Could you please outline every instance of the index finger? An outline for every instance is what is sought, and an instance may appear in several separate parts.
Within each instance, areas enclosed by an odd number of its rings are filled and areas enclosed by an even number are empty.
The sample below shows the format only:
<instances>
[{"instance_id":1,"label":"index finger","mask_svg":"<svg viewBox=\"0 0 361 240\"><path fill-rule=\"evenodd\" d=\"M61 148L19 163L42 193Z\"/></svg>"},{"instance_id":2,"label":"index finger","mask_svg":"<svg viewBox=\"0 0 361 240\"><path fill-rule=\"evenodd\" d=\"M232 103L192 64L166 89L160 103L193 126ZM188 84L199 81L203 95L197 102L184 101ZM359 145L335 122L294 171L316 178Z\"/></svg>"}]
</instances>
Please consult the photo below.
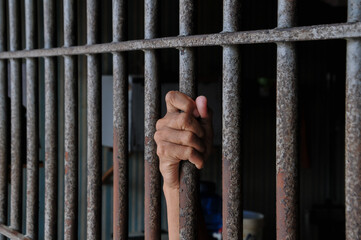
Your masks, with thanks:
<instances>
[{"instance_id":1,"label":"index finger","mask_svg":"<svg viewBox=\"0 0 361 240\"><path fill-rule=\"evenodd\" d=\"M197 116L198 110L195 114L196 105L195 101L185 94L182 93L177 91L172 91L168 92L165 98L166 101L167 111L168 112L172 113L182 111L188 113L193 113Z\"/></svg>"}]
</instances>

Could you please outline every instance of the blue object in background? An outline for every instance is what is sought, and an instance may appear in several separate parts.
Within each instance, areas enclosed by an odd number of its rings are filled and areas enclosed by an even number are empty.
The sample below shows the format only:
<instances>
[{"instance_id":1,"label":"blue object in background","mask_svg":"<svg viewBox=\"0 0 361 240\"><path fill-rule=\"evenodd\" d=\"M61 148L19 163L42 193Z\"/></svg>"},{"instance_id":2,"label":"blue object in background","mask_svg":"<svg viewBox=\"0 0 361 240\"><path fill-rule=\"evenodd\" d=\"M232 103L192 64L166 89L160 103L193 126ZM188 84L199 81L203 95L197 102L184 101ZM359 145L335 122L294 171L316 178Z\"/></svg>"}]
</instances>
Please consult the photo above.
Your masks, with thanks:
<instances>
[{"instance_id":1,"label":"blue object in background","mask_svg":"<svg viewBox=\"0 0 361 240\"><path fill-rule=\"evenodd\" d=\"M221 229L222 225L222 198L218 195L215 192L215 183L211 182L203 182L203 180L200 184L200 192L201 204L204 217L206 226L209 231L209 232L213 233L217 232Z\"/></svg>"}]
</instances>

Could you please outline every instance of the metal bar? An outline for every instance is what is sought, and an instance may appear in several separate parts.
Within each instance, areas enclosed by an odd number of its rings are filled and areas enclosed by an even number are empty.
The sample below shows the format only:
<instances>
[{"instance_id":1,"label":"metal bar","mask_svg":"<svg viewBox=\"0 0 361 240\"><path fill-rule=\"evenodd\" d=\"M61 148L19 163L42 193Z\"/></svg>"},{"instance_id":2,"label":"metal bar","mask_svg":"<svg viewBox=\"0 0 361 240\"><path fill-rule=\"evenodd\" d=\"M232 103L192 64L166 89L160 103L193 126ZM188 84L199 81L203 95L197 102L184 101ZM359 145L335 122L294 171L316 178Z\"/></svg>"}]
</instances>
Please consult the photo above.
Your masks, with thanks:
<instances>
[{"instance_id":1,"label":"metal bar","mask_svg":"<svg viewBox=\"0 0 361 240\"><path fill-rule=\"evenodd\" d=\"M77 236L78 194L78 116L78 94L77 79L78 75L77 68L77 61L76 56L64 56L65 98L65 161L64 165L65 173L64 182L65 180L65 194L64 199L65 203L64 216L65 216L64 223L64 239L70 240L79 238ZM76 45L76 0L64 0L64 46L68 47Z\"/></svg>"},{"instance_id":2,"label":"metal bar","mask_svg":"<svg viewBox=\"0 0 361 240\"><path fill-rule=\"evenodd\" d=\"M55 58L47 57L45 59L45 224L44 235L45 239L56 239L57 223L57 156L57 98L57 90L56 67ZM44 0L44 40L45 48L51 48L55 47L55 0Z\"/></svg>"},{"instance_id":3,"label":"metal bar","mask_svg":"<svg viewBox=\"0 0 361 240\"><path fill-rule=\"evenodd\" d=\"M346 206L345 210L346 220L346 240L354 240L361 240L361 193L360 189L361 183L361 110L361 77L360 73L361 69L361 39L347 39L347 47L346 92L346 112L345 135L345 202ZM361 0L348 0L348 22L361 22Z\"/></svg>"},{"instance_id":4,"label":"metal bar","mask_svg":"<svg viewBox=\"0 0 361 240\"><path fill-rule=\"evenodd\" d=\"M1 234L6 237L13 240L31 240L34 238L31 238L22 234L15 230L5 225L1 224L0 225L0 234Z\"/></svg>"},{"instance_id":5,"label":"metal bar","mask_svg":"<svg viewBox=\"0 0 361 240\"><path fill-rule=\"evenodd\" d=\"M26 235L33 239L38 239L38 219L39 185L39 149L38 106L38 90L37 67L37 59L31 58L26 59L27 101L27 147L27 186L26 221ZM35 18L37 16L36 11L35 0L25 0L25 7L26 31L26 50L34 49L36 45L36 34L35 27L36 23Z\"/></svg>"},{"instance_id":6,"label":"metal bar","mask_svg":"<svg viewBox=\"0 0 361 240\"><path fill-rule=\"evenodd\" d=\"M294 239L299 239L299 227L298 223L299 215L298 209L299 197L299 188L297 138L297 108L298 104L297 97L297 75L296 52L294 43L287 43L283 42L277 44L277 114L276 120L277 124L276 131L276 180L277 184L276 192L277 240ZM295 26L295 17L296 1L282 0L278 0L278 28L289 28Z\"/></svg>"},{"instance_id":7,"label":"metal bar","mask_svg":"<svg viewBox=\"0 0 361 240\"><path fill-rule=\"evenodd\" d=\"M113 111L113 140L114 138L113 147L114 151L113 156L114 175L113 180L113 189L114 193L113 198L113 235L114 239L128 239L128 174L128 106L128 81L127 58L126 53L114 53L113 56ZM127 1L123 0L113 0L113 42L118 42L126 40L127 24Z\"/></svg>"},{"instance_id":8,"label":"metal bar","mask_svg":"<svg viewBox=\"0 0 361 240\"><path fill-rule=\"evenodd\" d=\"M64 48L40 49L28 51L4 52L0 53L0 59L35 57L44 57L68 55L76 55L93 54L128 51L132 51L152 49L176 48L214 46L223 45L246 44L254 44L280 42L307 41L340 39L351 38L361 38L361 23L356 23L350 23L334 24L287 28L249 31L226 33L209 34L205 35L184 36L139 40L134 40L114 43L97 44Z\"/></svg>"},{"instance_id":9,"label":"metal bar","mask_svg":"<svg viewBox=\"0 0 361 240\"><path fill-rule=\"evenodd\" d=\"M223 49L223 127L222 132L223 136L222 149L222 157L223 161L222 174L222 188L223 210L223 239L243 239L242 233L243 231L243 208L242 189L243 180L241 150L242 141L241 123L241 99L240 54L238 46L225 45ZM234 32L239 30L240 20L240 0L223 0L223 32Z\"/></svg>"},{"instance_id":10,"label":"metal bar","mask_svg":"<svg viewBox=\"0 0 361 240\"><path fill-rule=\"evenodd\" d=\"M8 202L8 165L9 154L8 125L9 125L8 96L7 61L5 60L0 60L0 112L2 113L0 116L0 223L7 224ZM5 51L6 49L6 10L5 0L0 0L0 52ZM4 236L0 236L0 239L3 240Z\"/></svg>"},{"instance_id":11,"label":"metal bar","mask_svg":"<svg viewBox=\"0 0 361 240\"><path fill-rule=\"evenodd\" d=\"M87 109L88 134L87 149L87 166L88 170L87 183L87 239L100 239L101 233L101 77L100 56L96 55L88 55L87 58ZM87 0L87 44L90 45L98 43L99 29L99 5L100 1L94 0Z\"/></svg>"},{"instance_id":12,"label":"metal bar","mask_svg":"<svg viewBox=\"0 0 361 240\"><path fill-rule=\"evenodd\" d=\"M11 205L10 220L11 228L18 231L21 231L21 225L22 181L21 163L22 157L22 137L21 128L22 124L21 119L22 97L21 91L22 87L21 74L21 64L20 60L10 60L11 92ZM19 49L20 45L20 39L19 10L19 1L13 0L9 2L9 21L10 43L10 51L15 51Z\"/></svg>"},{"instance_id":13,"label":"metal bar","mask_svg":"<svg viewBox=\"0 0 361 240\"><path fill-rule=\"evenodd\" d=\"M181 162L180 169L179 210L180 214L179 219L179 235L180 239L198 239L197 224L198 214L197 203L199 199L199 173L194 165L187 161ZM194 99L196 98L195 64L195 58L194 49L188 48L181 48L179 52L179 90ZM179 0L179 28L180 36L186 36L194 34L194 22L195 2L192 0Z\"/></svg>"},{"instance_id":14,"label":"metal bar","mask_svg":"<svg viewBox=\"0 0 361 240\"><path fill-rule=\"evenodd\" d=\"M145 102L145 121L144 125L145 137L145 151L144 155L145 163L145 210L144 214L145 234L145 239L161 239L161 178L159 168L159 160L156 154L156 144L153 137L156 130L156 122L160 116L160 92L159 69L159 59L158 52L154 50L145 50L145 57L144 73L145 83L145 90L144 94ZM158 17L160 4L158 0L145 0L145 23L144 27L145 31L145 39L152 39L158 36L159 23L158 25L159 18Z\"/></svg>"}]
</instances>

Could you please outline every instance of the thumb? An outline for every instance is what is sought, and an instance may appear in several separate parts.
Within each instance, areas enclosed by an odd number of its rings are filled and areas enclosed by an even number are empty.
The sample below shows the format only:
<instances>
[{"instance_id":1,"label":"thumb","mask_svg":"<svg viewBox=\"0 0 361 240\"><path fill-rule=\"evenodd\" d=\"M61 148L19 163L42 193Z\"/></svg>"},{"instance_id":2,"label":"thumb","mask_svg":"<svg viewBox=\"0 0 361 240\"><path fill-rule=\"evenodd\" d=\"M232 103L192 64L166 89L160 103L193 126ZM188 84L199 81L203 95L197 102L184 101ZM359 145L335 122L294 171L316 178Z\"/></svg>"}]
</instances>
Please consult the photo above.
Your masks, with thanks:
<instances>
[{"instance_id":1,"label":"thumb","mask_svg":"<svg viewBox=\"0 0 361 240\"><path fill-rule=\"evenodd\" d=\"M201 118L203 119L207 119L209 118L209 114L207 106L207 98L204 96L198 96L195 101L196 103L197 109L199 113Z\"/></svg>"}]
</instances>

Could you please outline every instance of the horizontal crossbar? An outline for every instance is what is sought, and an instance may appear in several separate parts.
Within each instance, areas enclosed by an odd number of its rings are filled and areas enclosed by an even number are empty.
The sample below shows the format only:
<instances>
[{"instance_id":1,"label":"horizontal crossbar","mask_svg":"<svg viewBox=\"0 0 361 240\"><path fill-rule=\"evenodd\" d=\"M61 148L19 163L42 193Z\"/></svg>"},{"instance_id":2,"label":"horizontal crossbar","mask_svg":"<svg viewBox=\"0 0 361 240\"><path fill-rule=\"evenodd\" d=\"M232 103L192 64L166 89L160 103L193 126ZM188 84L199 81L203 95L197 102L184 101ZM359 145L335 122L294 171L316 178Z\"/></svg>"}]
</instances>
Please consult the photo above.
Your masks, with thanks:
<instances>
[{"instance_id":1,"label":"horizontal crossbar","mask_svg":"<svg viewBox=\"0 0 361 240\"><path fill-rule=\"evenodd\" d=\"M10 228L9 227L2 224L0 224L0 234L1 234L11 239L22 240L31 240L31 238L27 237L20 233Z\"/></svg>"},{"instance_id":2,"label":"horizontal crossbar","mask_svg":"<svg viewBox=\"0 0 361 240\"><path fill-rule=\"evenodd\" d=\"M44 57L48 57L70 55L79 55L94 54L152 49L177 48L190 47L215 46L242 44L274 43L279 42L306 41L357 38L361 37L361 23L356 23L348 23L308 26L291 28L262 30L236 32L232 33L222 33L202 35L184 36L139 40L134 40L121 42L90 45L71 47L65 47L45 49L28 50L9 52L0 52L0 59L23 58Z\"/></svg>"}]
</instances>

